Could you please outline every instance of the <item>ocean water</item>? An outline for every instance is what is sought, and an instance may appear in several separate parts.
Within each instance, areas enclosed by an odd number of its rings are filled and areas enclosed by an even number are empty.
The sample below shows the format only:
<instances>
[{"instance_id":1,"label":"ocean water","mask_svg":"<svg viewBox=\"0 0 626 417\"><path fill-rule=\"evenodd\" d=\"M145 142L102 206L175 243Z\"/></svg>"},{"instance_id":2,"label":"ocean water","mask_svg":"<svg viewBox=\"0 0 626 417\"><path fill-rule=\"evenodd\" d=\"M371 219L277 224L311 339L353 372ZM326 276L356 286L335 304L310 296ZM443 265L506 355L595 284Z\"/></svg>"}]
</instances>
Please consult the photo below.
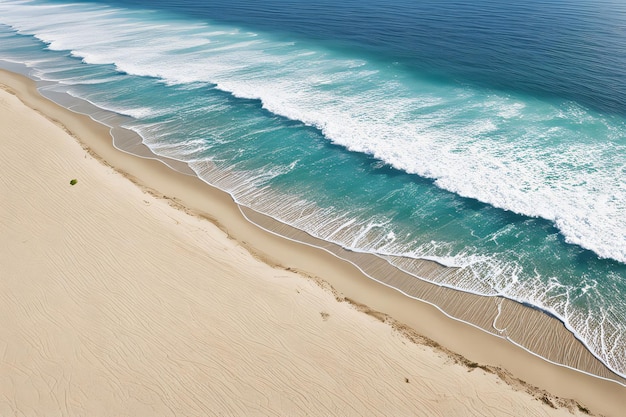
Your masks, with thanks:
<instances>
[{"instance_id":1,"label":"ocean water","mask_svg":"<svg viewBox=\"0 0 626 417\"><path fill-rule=\"evenodd\" d=\"M137 132L155 153L187 162L200 178L230 193L237 202L348 249L385 256L393 264L410 258L429 259L464 270L463 274L428 278L439 284L487 296L502 296L540 308L559 318L607 367L626 377L626 3L621 1L405 0L328 0L204 1L198 0L34 1L0 0L0 66L25 65L34 78L46 81L41 90L43 94L65 93L126 116L124 126Z\"/></svg>"}]
</instances>

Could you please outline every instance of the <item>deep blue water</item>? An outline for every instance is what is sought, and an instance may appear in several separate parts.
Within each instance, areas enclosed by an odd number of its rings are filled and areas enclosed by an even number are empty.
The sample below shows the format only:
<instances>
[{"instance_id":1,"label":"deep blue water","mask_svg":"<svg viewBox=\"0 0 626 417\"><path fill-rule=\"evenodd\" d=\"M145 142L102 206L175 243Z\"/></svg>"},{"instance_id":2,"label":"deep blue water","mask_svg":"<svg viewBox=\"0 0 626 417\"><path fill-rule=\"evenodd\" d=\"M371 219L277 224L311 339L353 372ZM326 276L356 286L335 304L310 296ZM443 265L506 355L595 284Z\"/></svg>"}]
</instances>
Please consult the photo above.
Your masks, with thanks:
<instances>
[{"instance_id":1,"label":"deep blue water","mask_svg":"<svg viewBox=\"0 0 626 417\"><path fill-rule=\"evenodd\" d=\"M133 118L128 123L156 153L186 161L203 179L231 193L238 202L350 249L406 258L426 258L464 268L461 276L434 278L438 283L485 295L501 295L542 308L563 320L593 352L619 374L626 374L626 81L626 5L616 1L346 1L336 4L328 0L296 1L143 1L73 2L0 0L0 60L26 64L36 78L54 82L43 90L64 92Z\"/></svg>"},{"instance_id":2,"label":"deep blue water","mask_svg":"<svg viewBox=\"0 0 626 417\"><path fill-rule=\"evenodd\" d=\"M401 64L437 78L442 77L462 83L474 83L485 87L529 93L548 98L557 97L574 100L600 110L626 114L626 45L626 4L619 0L596 1L584 0L534 0L523 2L491 0L464 1L454 0L349 0L345 1L321 0L306 2L295 0L265 0L261 6L252 0L214 1L162 1L125 0L106 2L110 4L156 8L185 14L193 18L217 20L256 29L294 35L328 42L336 46L377 55L380 59Z\"/></svg>"}]
</instances>

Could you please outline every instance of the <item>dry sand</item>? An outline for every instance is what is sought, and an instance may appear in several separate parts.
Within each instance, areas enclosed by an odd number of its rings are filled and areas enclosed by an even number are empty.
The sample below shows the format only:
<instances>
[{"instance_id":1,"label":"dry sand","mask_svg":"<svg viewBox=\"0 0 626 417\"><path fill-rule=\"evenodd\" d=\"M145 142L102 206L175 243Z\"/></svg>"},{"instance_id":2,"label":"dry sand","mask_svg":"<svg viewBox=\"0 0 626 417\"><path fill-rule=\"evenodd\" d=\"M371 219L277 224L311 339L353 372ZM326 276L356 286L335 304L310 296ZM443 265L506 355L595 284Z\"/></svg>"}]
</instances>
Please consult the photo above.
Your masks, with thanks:
<instances>
[{"instance_id":1,"label":"dry sand","mask_svg":"<svg viewBox=\"0 0 626 417\"><path fill-rule=\"evenodd\" d=\"M0 89L0 337L0 415L32 416L286 415L505 416L584 415L583 407L595 413L618 416L626 409L625 387L547 363L502 340L448 318L432 307L412 300L361 277L356 269L324 252L296 244L258 230L245 221L229 199L188 176L174 174L157 161L137 158L113 149L107 129L38 97L30 81L3 72L0 79L41 115L23 104L17 97ZM470 358L465 359L416 334L413 328ZM284 268L290 267L320 278L308 278ZM412 328L404 326L373 308L389 313ZM198 215L199 206L218 226ZM344 295L371 307L344 302ZM331 291L321 280L329 281L340 293ZM189 209L182 211L177 195ZM542 389L519 382L519 377Z\"/></svg>"}]
</instances>

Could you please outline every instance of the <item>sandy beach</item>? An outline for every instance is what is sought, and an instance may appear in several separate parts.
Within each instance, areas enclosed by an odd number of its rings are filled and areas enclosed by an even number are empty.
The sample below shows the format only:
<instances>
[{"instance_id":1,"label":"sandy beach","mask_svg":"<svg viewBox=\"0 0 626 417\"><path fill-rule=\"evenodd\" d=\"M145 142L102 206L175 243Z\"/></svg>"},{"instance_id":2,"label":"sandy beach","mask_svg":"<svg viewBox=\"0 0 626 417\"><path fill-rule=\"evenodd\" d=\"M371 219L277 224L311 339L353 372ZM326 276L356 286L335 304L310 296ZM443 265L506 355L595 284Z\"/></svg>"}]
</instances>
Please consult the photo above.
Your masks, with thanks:
<instances>
[{"instance_id":1,"label":"sandy beach","mask_svg":"<svg viewBox=\"0 0 626 417\"><path fill-rule=\"evenodd\" d=\"M109 129L40 97L32 80L0 70L0 130L2 134L0 204L0 415L37 416L285 415L512 416L622 415L626 407L626 387L548 362L482 330L448 318L434 306L407 298L390 288L367 279L357 268L329 253L279 237L248 223L229 196L184 173L176 172L157 160L130 155L112 147Z\"/></svg>"}]
</instances>

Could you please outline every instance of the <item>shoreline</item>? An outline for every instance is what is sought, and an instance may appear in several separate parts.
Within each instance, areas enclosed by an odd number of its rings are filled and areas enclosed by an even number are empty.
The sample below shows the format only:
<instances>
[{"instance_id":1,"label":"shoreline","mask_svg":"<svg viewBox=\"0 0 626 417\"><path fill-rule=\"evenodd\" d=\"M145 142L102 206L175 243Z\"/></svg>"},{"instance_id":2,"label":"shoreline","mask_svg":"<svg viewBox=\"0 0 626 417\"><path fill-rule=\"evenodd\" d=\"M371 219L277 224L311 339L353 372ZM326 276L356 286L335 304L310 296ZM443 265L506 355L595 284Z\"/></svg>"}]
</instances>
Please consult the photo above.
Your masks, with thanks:
<instances>
[{"instance_id":1,"label":"shoreline","mask_svg":"<svg viewBox=\"0 0 626 417\"><path fill-rule=\"evenodd\" d=\"M40 96L33 81L6 71L0 71L0 82L6 84L29 106L64 128L98 159L119 172L150 194L163 199L188 213L212 221L231 238L238 242L257 258L273 266L296 272L332 286L336 299L350 301L360 309L416 338L422 335L445 347L444 352L458 352L468 363L494 371L503 368L518 378L560 397L576 399L594 412L616 416L626 405L626 388L616 383L594 377L572 369L550 363L506 340L447 316L433 305L410 299L396 290L377 283L348 261L343 261L339 255L330 253L326 248L314 248L311 243L297 244L252 224L257 222L262 228L268 219L256 218L249 222L243 217L255 217L259 214L236 205L228 194L209 186L198 178L172 170L157 160L140 158L116 149L111 142L109 128L95 122L88 116L73 113ZM476 301L468 302L468 294L457 291L458 298L448 298L449 308L472 306ZM514 328L513 320L522 312L511 306L507 314L497 316L504 326ZM538 320L526 306L524 319L517 322L534 325ZM555 340L562 340L564 336L559 333ZM581 360L575 354L573 360ZM496 308L491 299L491 308Z\"/></svg>"},{"instance_id":2,"label":"shoreline","mask_svg":"<svg viewBox=\"0 0 626 417\"><path fill-rule=\"evenodd\" d=\"M135 156L160 161L172 170L197 178L208 187L209 191L224 194L247 221L271 234L324 251L355 266L362 275L382 285L392 288L407 297L432 305L448 317L497 337L503 338L534 355L551 363L626 385L626 379L612 370L586 346L561 318L535 306L525 304L510 298L478 294L437 283L437 274L452 276L463 273L463 269L451 268L430 260L405 258L350 251L336 244L315 237L295 227L236 202L235 197L218 184L224 175L208 166L204 176L216 173L215 178L200 178L185 162L155 154L143 141L139 134L121 126L127 117L97 106L87 101L58 92L41 90L37 87L38 94L77 114L84 115L97 122L109 127L113 146L119 151ZM201 215L206 214L203 206L197 204L194 208ZM252 253L258 252L263 242L249 248ZM219 224L221 219L211 219ZM274 265L285 265L277 261ZM235 236L235 240L244 240ZM528 327L534 329L530 333Z\"/></svg>"},{"instance_id":3,"label":"shoreline","mask_svg":"<svg viewBox=\"0 0 626 417\"><path fill-rule=\"evenodd\" d=\"M464 273L463 269L449 267L430 260L405 258L350 251L338 245L313 236L289 224L241 204L219 183L225 176L208 165L203 175L210 178L201 178L183 161L157 155L143 142L143 138L137 133L121 126L128 117L97 106L90 102L59 92L45 90L46 81L33 81L37 84L37 92L52 102L110 128L113 146L119 151L138 157L160 161L174 171L197 178L212 192L224 193L247 221L267 232L326 252L353 265L367 278L397 291L404 296L432 305L449 318L480 329L487 333L507 340L530 353L551 363L626 385L626 378L616 373L594 354L578 336L562 319L538 307L500 296L486 296L438 283L437 276L443 274L449 277ZM252 253L257 252L263 243L248 248ZM203 206L194 206L198 213L205 214ZM24 68L22 75L29 79ZM219 224L221 219L211 219ZM534 329L530 333L528 327Z\"/></svg>"}]
</instances>

